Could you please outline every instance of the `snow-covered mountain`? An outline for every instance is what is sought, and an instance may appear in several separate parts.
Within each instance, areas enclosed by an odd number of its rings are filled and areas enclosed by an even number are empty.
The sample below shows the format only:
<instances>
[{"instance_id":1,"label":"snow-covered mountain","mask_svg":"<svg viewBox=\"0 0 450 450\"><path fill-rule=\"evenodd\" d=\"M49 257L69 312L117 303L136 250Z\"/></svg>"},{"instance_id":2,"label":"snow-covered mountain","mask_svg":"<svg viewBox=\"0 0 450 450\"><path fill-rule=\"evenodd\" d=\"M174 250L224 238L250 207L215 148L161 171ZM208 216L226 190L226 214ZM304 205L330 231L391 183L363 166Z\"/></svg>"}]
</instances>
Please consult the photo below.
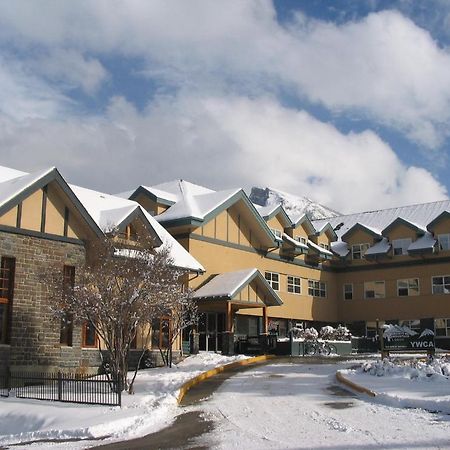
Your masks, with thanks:
<instances>
[{"instance_id":1,"label":"snow-covered mountain","mask_svg":"<svg viewBox=\"0 0 450 450\"><path fill-rule=\"evenodd\" d=\"M282 204L284 208L291 218L297 217L305 213L313 220L339 216L340 213L313 201L306 197L298 196L278 190L268 187L264 188L258 187L252 187L250 196L250 200L254 203L261 206L268 206Z\"/></svg>"}]
</instances>

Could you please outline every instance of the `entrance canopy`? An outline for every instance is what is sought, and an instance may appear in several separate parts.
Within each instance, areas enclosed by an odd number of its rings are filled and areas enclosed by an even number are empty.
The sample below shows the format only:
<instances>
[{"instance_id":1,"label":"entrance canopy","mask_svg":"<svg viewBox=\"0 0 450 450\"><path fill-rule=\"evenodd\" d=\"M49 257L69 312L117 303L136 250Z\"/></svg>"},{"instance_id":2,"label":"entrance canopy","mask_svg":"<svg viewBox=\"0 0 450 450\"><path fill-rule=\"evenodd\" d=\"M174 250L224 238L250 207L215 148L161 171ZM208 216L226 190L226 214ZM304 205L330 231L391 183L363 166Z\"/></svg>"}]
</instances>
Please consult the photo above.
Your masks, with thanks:
<instances>
[{"instance_id":1,"label":"entrance canopy","mask_svg":"<svg viewBox=\"0 0 450 450\"><path fill-rule=\"evenodd\" d=\"M193 297L205 305L209 303L214 304L228 302L232 302L234 307L243 308L274 306L280 306L283 302L277 294L268 283L262 274L255 268L243 270L216 275L202 286L194 293Z\"/></svg>"}]
</instances>

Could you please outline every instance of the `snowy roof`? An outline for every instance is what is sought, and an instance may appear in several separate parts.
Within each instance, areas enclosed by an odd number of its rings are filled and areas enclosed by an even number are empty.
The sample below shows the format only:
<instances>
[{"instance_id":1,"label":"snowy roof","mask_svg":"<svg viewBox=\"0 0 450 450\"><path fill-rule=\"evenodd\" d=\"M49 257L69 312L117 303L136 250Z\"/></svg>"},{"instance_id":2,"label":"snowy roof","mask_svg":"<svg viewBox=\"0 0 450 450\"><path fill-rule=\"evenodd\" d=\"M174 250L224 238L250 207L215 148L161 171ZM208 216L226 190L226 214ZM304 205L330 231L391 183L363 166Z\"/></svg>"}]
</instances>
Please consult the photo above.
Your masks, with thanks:
<instances>
[{"instance_id":1,"label":"snowy roof","mask_svg":"<svg viewBox=\"0 0 450 450\"><path fill-rule=\"evenodd\" d=\"M14 178L20 177L27 174L28 173L24 172L14 169L2 166L0 166L0 183L7 181Z\"/></svg>"},{"instance_id":2,"label":"snowy roof","mask_svg":"<svg viewBox=\"0 0 450 450\"><path fill-rule=\"evenodd\" d=\"M173 260L174 266L200 272L204 272L205 270L202 265L179 244L145 209L140 206L137 202L112 195L76 186L71 186L75 193L97 223L103 230L110 230L118 226L135 212L139 212L146 220L160 242L157 251L161 251L166 247L170 248L170 255Z\"/></svg>"},{"instance_id":3,"label":"snowy roof","mask_svg":"<svg viewBox=\"0 0 450 450\"><path fill-rule=\"evenodd\" d=\"M383 237L380 241L375 244L368 249L366 251L364 255L366 257L370 257L371 255L373 256L381 254L385 254L390 250L391 246L387 238Z\"/></svg>"},{"instance_id":4,"label":"snowy roof","mask_svg":"<svg viewBox=\"0 0 450 450\"><path fill-rule=\"evenodd\" d=\"M430 232L426 232L425 234L413 242L412 242L408 248L408 252L412 252L412 253L416 252L427 251L433 251L435 245L437 241L433 237L433 236Z\"/></svg>"},{"instance_id":5,"label":"snowy roof","mask_svg":"<svg viewBox=\"0 0 450 450\"><path fill-rule=\"evenodd\" d=\"M282 236L283 241L287 242L295 247L300 249L303 250L307 250L308 248L308 246L299 241L295 239L294 239L285 233L283 233Z\"/></svg>"},{"instance_id":6,"label":"snowy roof","mask_svg":"<svg viewBox=\"0 0 450 450\"><path fill-rule=\"evenodd\" d=\"M307 240L307 243L309 247L317 251L322 254L326 255L327 256L333 256L333 253L330 251L316 244L310 240Z\"/></svg>"},{"instance_id":7,"label":"snowy roof","mask_svg":"<svg viewBox=\"0 0 450 450\"><path fill-rule=\"evenodd\" d=\"M381 238L382 234L382 230L380 230L374 227L365 225L358 222L353 225L347 232L340 236L344 240L354 231L361 229L364 231L368 232L368 233ZM339 227L339 225L336 226Z\"/></svg>"},{"instance_id":8,"label":"snowy roof","mask_svg":"<svg viewBox=\"0 0 450 450\"><path fill-rule=\"evenodd\" d=\"M344 257L349 253L349 249L347 243L342 241L337 241L335 242L331 242L330 247L333 253L336 253L339 257Z\"/></svg>"},{"instance_id":9,"label":"snowy roof","mask_svg":"<svg viewBox=\"0 0 450 450\"><path fill-rule=\"evenodd\" d=\"M225 202L241 191L241 189L231 189L233 190L217 191L219 192L212 191L209 193L205 193L198 195L193 195L187 194L181 199L167 210L155 218L162 223L169 221L190 218L203 221L209 213L213 212L217 208Z\"/></svg>"},{"instance_id":10,"label":"snowy roof","mask_svg":"<svg viewBox=\"0 0 450 450\"><path fill-rule=\"evenodd\" d=\"M251 268L238 271L224 273L217 275L197 290L192 297L197 298L225 298L229 300L233 299L241 290L256 278L265 289L267 294L269 294L264 303L268 306L277 306L282 304L281 300L262 275L256 268Z\"/></svg>"},{"instance_id":11,"label":"snowy roof","mask_svg":"<svg viewBox=\"0 0 450 450\"><path fill-rule=\"evenodd\" d=\"M402 217L398 217L392 221L388 226L383 229L382 233L385 237L389 232L390 230L399 224L403 224L412 229L418 233L424 233L426 230L426 226L423 226L411 220L405 219Z\"/></svg>"},{"instance_id":12,"label":"snowy roof","mask_svg":"<svg viewBox=\"0 0 450 450\"><path fill-rule=\"evenodd\" d=\"M395 220L400 217L405 220L425 230L428 224L445 211L450 211L450 200L434 202L372 211L334 217L313 221L314 226L319 228L324 222L329 222L333 227L340 238L357 223L378 230L383 230ZM342 223L338 229L335 228Z\"/></svg>"}]
</instances>

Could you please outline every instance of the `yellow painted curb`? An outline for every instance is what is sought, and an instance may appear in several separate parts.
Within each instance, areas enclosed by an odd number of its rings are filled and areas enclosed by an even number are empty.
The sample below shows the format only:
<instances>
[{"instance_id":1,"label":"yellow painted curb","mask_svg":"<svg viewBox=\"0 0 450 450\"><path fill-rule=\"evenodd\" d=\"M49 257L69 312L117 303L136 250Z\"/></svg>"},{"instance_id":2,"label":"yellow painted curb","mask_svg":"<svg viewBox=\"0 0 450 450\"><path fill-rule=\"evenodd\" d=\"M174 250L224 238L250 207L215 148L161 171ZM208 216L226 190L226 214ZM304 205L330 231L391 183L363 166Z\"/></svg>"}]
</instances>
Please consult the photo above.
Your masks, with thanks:
<instances>
[{"instance_id":1,"label":"yellow painted curb","mask_svg":"<svg viewBox=\"0 0 450 450\"><path fill-rule=\"evenodd\" d=\"M339 382L360 393L363 393L369 396L374 397L377 395L375 392L363 386L357 384L351 381L344 377L340 371L336 371L336 378Z\"/></svg>"},{"instance_id":2,"label":"yellow painted curb","mask_svg":"<svg viewBox=\"0 0 450 450\"><path fill-rule=\"evenodd\" d=\"M257 363L266 361L277 357L273 355L262 355L256 357L240 360L235 361L231 363L221 366L215 368L202 373L195 377L189 380L182 385L179 392L177 400L178 404L181 402L187 392L194 386L205 380L225 371L233 369L240 366L244 366Z\"/></svg>"}]
</instances>

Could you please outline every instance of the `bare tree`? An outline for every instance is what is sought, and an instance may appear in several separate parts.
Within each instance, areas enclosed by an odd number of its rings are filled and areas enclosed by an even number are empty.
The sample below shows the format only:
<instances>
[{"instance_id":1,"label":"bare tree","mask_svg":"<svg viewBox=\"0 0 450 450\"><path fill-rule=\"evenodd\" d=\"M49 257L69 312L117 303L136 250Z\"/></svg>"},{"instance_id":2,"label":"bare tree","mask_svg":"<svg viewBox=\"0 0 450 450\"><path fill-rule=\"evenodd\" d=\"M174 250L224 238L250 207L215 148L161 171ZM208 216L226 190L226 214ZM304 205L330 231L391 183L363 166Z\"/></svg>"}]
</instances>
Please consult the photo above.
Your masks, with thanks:
<instances>
[{"instance_id":1,"label":"bare tree","mask_svg":"<svg viewBox=\"0 0 450 450\"><path fill-rule=\"evenodd\" d=\"M53 294L53 311L60 317L73 317L74 321L79 323L88 322L95 330L99 339L99 349L103 359L103 352L110 367L111 375L120 381L122 388L132 392L137 370L146 349L152 320L160 317L169 311L175 313L173 306L186 297L183 285L183 273L173 267L168 249L154 252L153 242L148 239L137 239L133 246L119 247L117 238L109 237L101 241L94 243L89 250L86 266L78 269L74 289L69 289L61 296L61 283L54 271L51 277L46 277ZM136 371L130 382L127 377L129 350L138 330L146 330L146 335Z\"/></svg>"}]
</instances>

